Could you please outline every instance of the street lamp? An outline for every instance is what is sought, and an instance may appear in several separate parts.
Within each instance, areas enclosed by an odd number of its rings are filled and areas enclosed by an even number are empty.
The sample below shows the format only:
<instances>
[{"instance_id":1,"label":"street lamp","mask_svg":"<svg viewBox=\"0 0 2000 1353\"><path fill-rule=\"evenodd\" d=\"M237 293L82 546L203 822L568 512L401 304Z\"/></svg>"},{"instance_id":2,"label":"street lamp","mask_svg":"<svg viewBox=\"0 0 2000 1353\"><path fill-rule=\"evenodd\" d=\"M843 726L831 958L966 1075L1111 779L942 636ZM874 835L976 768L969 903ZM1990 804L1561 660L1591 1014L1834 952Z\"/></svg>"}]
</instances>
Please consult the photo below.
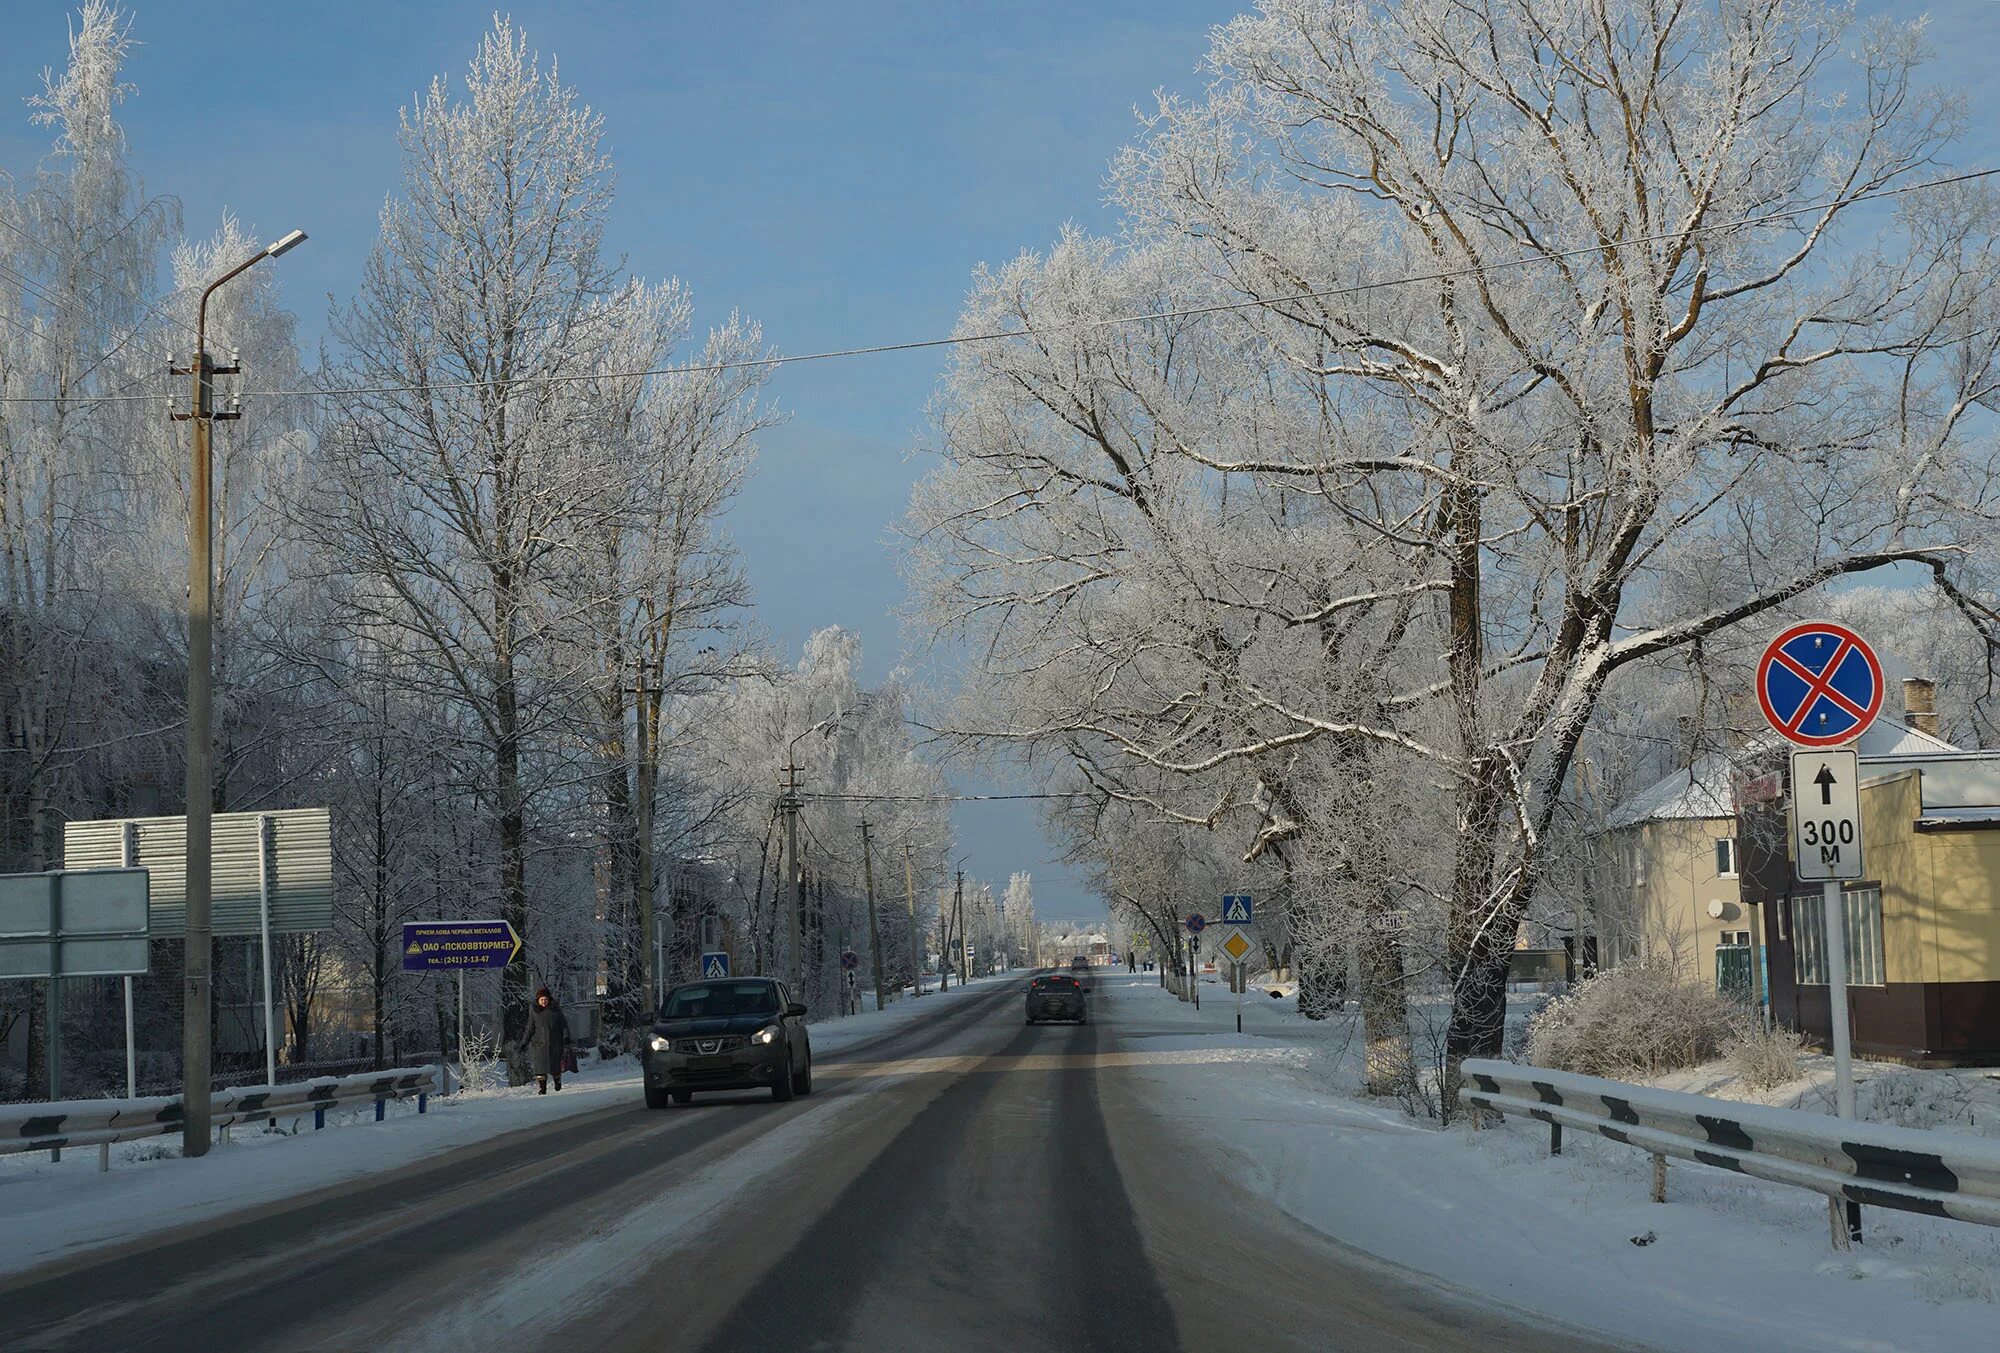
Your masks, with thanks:
<instances>
[{"instance_id":1,"label":"street lamp","mask_svg":"<svg viewBox=\"0 0 2000 1353\"><path fill-rule=\"evenodd\" d=\"M210 362L205 343L206 306L216 290L262 260L281 255L307 239L303 230L292 230L208 284L198 304L195 353L189 368L172 368L173 374L193 376L191 411L172 413L174 421L192 421L192 469L190 490L186 784L186 901L183 1065L183 1156L197 1158L208 1151L210 1122L212 915L211 837L213 753L211 732L213 579L211 423L241 417L240 408L215 413L212 406L213 376L241 372L236 361L220 367Z\"/></svg>"}]
</instances>

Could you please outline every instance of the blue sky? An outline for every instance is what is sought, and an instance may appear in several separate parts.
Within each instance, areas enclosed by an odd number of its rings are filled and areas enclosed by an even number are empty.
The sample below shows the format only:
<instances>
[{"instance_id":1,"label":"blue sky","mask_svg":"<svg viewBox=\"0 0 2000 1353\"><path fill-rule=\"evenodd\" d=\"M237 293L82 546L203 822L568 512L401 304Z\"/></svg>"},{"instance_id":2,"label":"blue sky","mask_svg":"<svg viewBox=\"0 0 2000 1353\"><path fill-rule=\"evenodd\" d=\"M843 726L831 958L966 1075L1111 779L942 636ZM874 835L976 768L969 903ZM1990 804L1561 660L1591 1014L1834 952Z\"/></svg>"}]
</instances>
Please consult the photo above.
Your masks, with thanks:
<instances>
[{"instance_id":1,"label":"blue sky","mask_svg":"<svg viewBox=\"0 0 2000 1353\"><path fill-rule=\"evenodd\" d=\"M511 5L514 20L604 118L620 184L610 243L638 274L688 281L704 319L739 307L788 353L933 336L949 331L975 265L1048 243L1066 219L1109 230L1103 183L1109 158L1134 134L1133 111L1161 87L1193 92L1208 28L1247 7L1246 0L1093 0L1089 3L807 3L589 0ZM301 225L313 239L278 265L308 343L323 335L328 298L350 296L396 169L396 113L437 73L459 74L490 20L492 4L360 1L311 5L131 0L141 47L127 73L138 90L123 111L135 162L151 191L180 198L190 234L208 234L226 206L267 235ZM758 620L789 659L812 629L835 622L862 635L872 677L899 661L904 641L893 612L903 595L888 534L922 465L909 457L942 361L935 351L782 369L771 387L792 421L767 437L759 472L732 516L757 595ZM1031 805L963 805L957 819L968 870L1001 882L1016 868L1034 872L1043 916L1093 915L1102 909L1048 860ZM1971 94L1976 126L1993 122L2000 4L1958 3L1932 7L1939 76ZM64 59L65 4L16 0L0 48L0 93L30 94L41 68ZM24 173L46 142L22 110L0 118L0 168ZM1981 127L1959 153L1964 164L2000 162L2000 140Z\"/></svg>"}]
</instances>

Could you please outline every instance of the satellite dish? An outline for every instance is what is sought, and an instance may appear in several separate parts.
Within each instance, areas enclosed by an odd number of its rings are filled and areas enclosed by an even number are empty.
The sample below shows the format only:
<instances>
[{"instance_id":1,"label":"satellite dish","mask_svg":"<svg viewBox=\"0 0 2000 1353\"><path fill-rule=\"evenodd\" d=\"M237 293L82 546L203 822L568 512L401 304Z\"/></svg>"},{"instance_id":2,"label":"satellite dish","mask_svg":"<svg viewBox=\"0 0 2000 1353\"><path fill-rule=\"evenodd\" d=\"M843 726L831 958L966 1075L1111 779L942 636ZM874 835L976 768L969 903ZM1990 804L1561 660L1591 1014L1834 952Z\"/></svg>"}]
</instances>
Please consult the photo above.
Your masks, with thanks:
<instances>
[{"instance_id":1,"label":"satellite dish","mask_svg":"<svg viewBox=\"0 0 2000 1353\"><path fill-rule=\"evenodd\" d=\"M1719 899L1712 899L1707 905L1707 914L1712 918L1720 919L1724 916L1726 909L1726 903Z\"/></svg>"}]
</instances>

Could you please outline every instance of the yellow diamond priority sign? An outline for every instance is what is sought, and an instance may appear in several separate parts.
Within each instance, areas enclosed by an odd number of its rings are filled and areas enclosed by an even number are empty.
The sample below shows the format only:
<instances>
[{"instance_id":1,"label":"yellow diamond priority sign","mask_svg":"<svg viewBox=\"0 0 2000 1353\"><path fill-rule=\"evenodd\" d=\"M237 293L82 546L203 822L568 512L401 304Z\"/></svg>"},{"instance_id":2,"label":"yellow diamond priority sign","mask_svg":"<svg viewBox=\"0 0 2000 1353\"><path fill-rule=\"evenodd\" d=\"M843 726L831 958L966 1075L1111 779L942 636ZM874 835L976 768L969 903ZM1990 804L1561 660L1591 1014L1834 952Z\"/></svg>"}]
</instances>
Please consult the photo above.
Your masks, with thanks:
<instances>
[{"instance_id":1,"label":"yellow diamond priority sign","mask_svg":"<svg viewBox=\"0 0 2000 1353\"><path fill-rule=\"evenodd\" d=\"M1248 940L1240 929L1234 929L1219 945L1219 950L1233 962L1242 963L1253 947L1252 941Z\"/></svg>"}]
</instances>

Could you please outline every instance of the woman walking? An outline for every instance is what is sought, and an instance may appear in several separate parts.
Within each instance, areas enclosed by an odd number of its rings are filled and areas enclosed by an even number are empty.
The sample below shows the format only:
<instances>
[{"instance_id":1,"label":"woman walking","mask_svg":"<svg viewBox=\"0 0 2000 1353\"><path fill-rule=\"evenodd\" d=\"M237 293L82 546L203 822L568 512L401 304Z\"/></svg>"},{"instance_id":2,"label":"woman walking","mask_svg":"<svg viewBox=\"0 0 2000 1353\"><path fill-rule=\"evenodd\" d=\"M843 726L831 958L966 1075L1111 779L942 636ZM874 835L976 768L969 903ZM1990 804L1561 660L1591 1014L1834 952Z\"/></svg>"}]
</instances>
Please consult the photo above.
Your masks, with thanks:
<instances>
[{"instance_id":1,"label":"woman walking","mask_svg":"<svg viewBox=\"0 0 2000 1353\"><path fill-rule=\"evenodd\" d=\"M539 1094L547 1094L549 1078L553 1075L556 1090L561 1091L566 1052L570 1037L566 1019L559 1005L554 1003L550 991L544 986L537 991L529 1016L527 1040L531 1069L537 1080Z\"/></svg>"}]
</instances>

